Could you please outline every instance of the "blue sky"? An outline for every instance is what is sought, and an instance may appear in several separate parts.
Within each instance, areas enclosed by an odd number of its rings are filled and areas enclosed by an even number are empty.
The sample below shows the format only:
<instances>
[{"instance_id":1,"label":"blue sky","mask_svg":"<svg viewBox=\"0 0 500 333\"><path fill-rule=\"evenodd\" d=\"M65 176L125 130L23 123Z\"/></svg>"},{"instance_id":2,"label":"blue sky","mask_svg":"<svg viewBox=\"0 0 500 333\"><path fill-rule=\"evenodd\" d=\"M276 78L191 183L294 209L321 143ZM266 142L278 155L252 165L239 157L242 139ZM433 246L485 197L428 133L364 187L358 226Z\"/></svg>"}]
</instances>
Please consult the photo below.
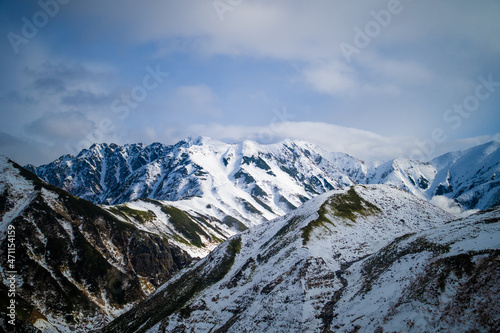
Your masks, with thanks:
<instances>
[{"instance_id":1,"label":"blue sky","mask_svg":"<svg viewBox=\"0 0 500 333\"><path fill-rule=\"evenodd\" d=\"M46 163L64 154L73 154L95 142L136 143L160 142L172 144L189 136L209 136L229 143L250 139L269 144L287 138L311 141L330 151L342 151L366 160L409 157L427 160L439 154L500 138L500 1L442 1L412 0L367 1L229 0L155 1L109 0L105 1L57 0L23 1L2 0L0 6L0 152L22 163Z\"/></svg>"}]
</instances>

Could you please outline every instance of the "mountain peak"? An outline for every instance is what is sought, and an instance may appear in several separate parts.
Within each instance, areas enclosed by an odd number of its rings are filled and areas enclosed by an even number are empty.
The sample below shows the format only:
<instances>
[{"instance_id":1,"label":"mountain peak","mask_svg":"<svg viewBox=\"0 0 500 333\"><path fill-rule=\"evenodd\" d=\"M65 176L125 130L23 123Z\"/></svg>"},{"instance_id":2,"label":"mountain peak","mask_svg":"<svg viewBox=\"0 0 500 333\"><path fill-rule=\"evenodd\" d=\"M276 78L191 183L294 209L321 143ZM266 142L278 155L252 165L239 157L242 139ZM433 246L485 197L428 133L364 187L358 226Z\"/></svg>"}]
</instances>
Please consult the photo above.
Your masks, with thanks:
<instances>
[{"instance_id":1,"label":"mountain peak","mask_svg":"<svg viewBox=\"0 0 500 333\"><path fill-rule=\"evenodd\" d=\"M257 221L264 221L280 216L319 194L355 184L388 184L402 188L422 198L429 199L436 195L444 195L469 209L482 209L492 207L500 202L499 185L495 178L500 171L500 151L498 141L455 153L444 155L428 163L403 159L396 159L382 163L366 163L346 154L328 152L311 143L287 139L277 143L264 145L248 140L238 144L229 144L206 137L193 137L169 146L158 143L148 144L129 144L123 146L100 144L82 152L75 157L68 156L33 169L41 178L78 196L99 204L117 204L140 198L145 198L172 201L186 200L218 210L218 219L225 213L249 226ZM487 190L489 185L493 190Z\"/></svg>"}]
</instances>

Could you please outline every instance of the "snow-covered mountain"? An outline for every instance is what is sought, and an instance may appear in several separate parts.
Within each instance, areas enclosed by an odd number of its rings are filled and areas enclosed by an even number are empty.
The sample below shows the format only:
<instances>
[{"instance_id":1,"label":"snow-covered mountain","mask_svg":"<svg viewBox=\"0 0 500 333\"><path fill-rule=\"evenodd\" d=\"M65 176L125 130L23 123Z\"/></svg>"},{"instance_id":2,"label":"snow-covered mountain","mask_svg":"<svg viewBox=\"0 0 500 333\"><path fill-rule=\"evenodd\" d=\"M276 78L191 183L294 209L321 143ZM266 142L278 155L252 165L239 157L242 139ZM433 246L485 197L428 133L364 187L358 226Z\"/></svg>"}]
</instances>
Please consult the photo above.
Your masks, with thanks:
<instances>
[{"instance_id":1,"label":"snow-covered mountain","mask_svg":"<svg viewBox=\"0 0 500 333\"><path fill-rule=\"evenodd\" d=\"M463 150L442 155L428 162L423 162L405 159L395 159L381 164L377 163L368 168L366 177L356 178L355 182L367 184L375 184L379 183L393 185L404 189L418 196L429 200L436 196L445 196L454 200L467 209L487 209L500 205L500 181L497 177L500 173L500 142L493 141L488 143Z\"/></svg>"},{"instance_id":2,"label":"snow-covered mountain","mask_svg":"<svg viewBox=\"0 0 500 333\"><path fill-rule=\"evenodd\" d=\"M45 332L85 332L102 326L140 301L182 269L192 263L192 258L178 246L174 245L174 238L182 240L184 230L198 225L188 219L182 221L184 229L175 226L167 233L152 233L140 225L149 223L147 214L121 207L114 207L119 219L100 207L70 194L41 180L35 175L0 155L0 294L1 304L0 331L11 332L14 326L8 324L7 309L11 298L16 300L15 313L16 332L36 332L35 327ZM169 209L170 215L163 218L168 226L173 215L183 217L184 211Z\"/></svg>"},{"instance_id":3,"label":"snow-covered mountain","mask_svg":"<svg viewBox=\"0 0 500 333\"><path fill-rule=\"evenodd\" d=\"M207 138L196 138L180 142L172 146L155 143L147 146L138 144L119 146L112 144L97 144L75 156L66 155L50 164L31 169L43 179L80 197L99 204L120 204L139 198L189 202L188 206L201 213L222 219L226 217L237 220L249 227L285 214L316 195L353 184L351 177L364 172L364 166L362 162L345 154L327 152L314 145L304 142L287 140L274 145L261 145L248 140L240 144L228 144Z\"/></svg>"},{"instance_id":4,"label":"snow-covered mountain","mask_svg":"<svg viewBox=\"0 0 500 333\"><path fill-rule=\"evenodd\" d=\"M500 209L479 213L463 220L452 221L452 216L423 199L441 187L443 169L453 176L443 177L453 189L466 187L485 202L495 197L498 142L443 156L428 163L404 160L367 164L346 155L329 153L307 143L287 141L274 145L263 146L250 142L239 145L230 145L203 138L170 146L115 146L97 145L75 157L64 157L59 162L60 171L77 170L63 179L83 191L85 176L101 180L99 170L114 170L121 175L120 167L108 168L109 158L98 158L95 149L115 150L115 157L132 148L136 155L122 161L130 174L124 181L146 197L119 204L97 206L51 185L4 157L0 157L0 265L3 282L0 286L1 300L8 300L9 264L6 253L9 227L16 230L16 269L18 273L16 323L25 331L86 331L98 329L129 309L105 328L104 332L209 331L330 331L351 332L365 327L370 331L402 330L411 331L496 331L499 327L498 294L500 240ZM271 197L277 210L280 196L298 200L299 208L282 209L282 216L268 222L262 220L273 217L252 211L238 196L249 199L263 207ZM168 201L146 198L166 184L170 186L190 179L201 194ZM152 182L134 181L148 179L155 164L162 178ZM346 185L371 181L386 182L400 187L385 185ZM170 154L155 159L152 147ZM193 256L206 257L188 268ZM0 327L5 328L5 310L1 310ZM245 231L245 225L232 216L237 216L254 228ZM168 156L185 156L182 163ZM167 173L164 165L178 165ZM258 187L267 195L252 193ZM103 184L95 182L94 190ZM45 166L46 176L51 168Z\"/></svg>"},{"instance_id":5,"label":"snow-covered mountain","mask_svg":"<svg viewBox=\"0 0 500 333\"><path fill-rule=\"evenodd\" d=\"M182 272L133 309L106 326L102 332L355 332L375 332L398 331L411 332L454 331L494 332L500 328L499 291L500 209L480 213L458 221L440 209L402 190L385 185L358 185L345 190L335 191L318 196L287 215L234 236L193 267Z\"/></svg>"},{"instance_id":6,"label":"snow-covered mountain","mask_svg":"<svg viewBox=\"0 0 500 333\"><path fill-rule=\"evenodd\" d=\"M487 209L500 204L500 182L496 176L500 171L500 142L492 142L465 150L443 155L429 162L401 159L396 159L385 162L364 162L346 154L328 152L315 145L306 142L286 140L276 144L264 145L249 141L238 144L229 144L207 138L203 137L182 141L172 146L155 143L150 145L134 144L124 146L97 144L81 152L76 156L66 155L47 165L28 167L43 179L78 196L99 204L118 204L141 198L180 202L198 212L219 219L234 219L249 227L285 214L318 194L356 184L390 184L406 190L422 198L429 200L436 195L442 195L455 200L466 209Z\"/></svg>"},{"instance_id":7,"label":"snow-covered mountain","mask_svg":"<svg viewBox=\"0 0 500 333\"><path fill-rule=\"evenodd\" d=\"M331 332L349 332L361 330L366 332L405 331L411 332L436 331L496 331L500 326L500 311L496 305L499 301L500 209L483 212L462 220L452 220L451 216L425 201L399 189L385 185L358 185L345 190L331 192L318 196L291 213L233 237L193 267L183 272L160 288L146 300L104 328L103 332L175 332L180 331L211 332Z\"/></svg>"}]
</instances>

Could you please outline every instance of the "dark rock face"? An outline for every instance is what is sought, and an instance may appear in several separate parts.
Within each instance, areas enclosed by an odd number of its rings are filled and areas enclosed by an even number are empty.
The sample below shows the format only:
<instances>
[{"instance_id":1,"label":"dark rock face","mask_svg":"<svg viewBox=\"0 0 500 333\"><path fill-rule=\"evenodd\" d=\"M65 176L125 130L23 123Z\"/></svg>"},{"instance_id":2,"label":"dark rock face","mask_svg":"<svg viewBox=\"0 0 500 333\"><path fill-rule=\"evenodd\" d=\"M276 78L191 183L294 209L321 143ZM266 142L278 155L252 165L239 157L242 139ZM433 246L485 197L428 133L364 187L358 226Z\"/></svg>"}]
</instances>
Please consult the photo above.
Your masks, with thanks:
<instances>
[{"instance_id":1,"label":"dark rock face","mask_svg":"<svg viewBox=\"0 0 500 333\"><path fill-rule=\"evenodd\" d=\"M140 301L192 261L189 255L159 236L139 230L135 226L121 221L99 207L45 183L29 172L12 163L6 163L2 171L11 175L0 184L4 191L0 196L0 212L4 220L8 220L9 229L15 230L15 268L18 280L16 294L19 304L16 315L18 320L34 325L38 319L80 331L100 327L117 315L120 311ZM7 240L4 234L1 239L0 264L4 271L8 271ZM7 289L1 288L2 299L8 300Z\"/></svg>"}]
</instances>

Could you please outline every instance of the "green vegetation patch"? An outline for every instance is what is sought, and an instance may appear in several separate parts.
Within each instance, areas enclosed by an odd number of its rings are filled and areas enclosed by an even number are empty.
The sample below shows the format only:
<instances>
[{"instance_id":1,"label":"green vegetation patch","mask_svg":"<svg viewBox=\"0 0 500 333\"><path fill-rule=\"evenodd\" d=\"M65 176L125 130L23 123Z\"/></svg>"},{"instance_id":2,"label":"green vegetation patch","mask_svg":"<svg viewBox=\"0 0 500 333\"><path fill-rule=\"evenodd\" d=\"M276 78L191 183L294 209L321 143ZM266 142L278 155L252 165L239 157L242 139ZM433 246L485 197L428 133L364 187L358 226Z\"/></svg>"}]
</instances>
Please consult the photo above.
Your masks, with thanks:
<instances>
[{"instance_id":1,"label":"green vegetation patch","mask_svg":"<svg viewBox=\"0 0 500 333\"><path fill-rule=\"evenodd\" d=\"M222 223L241 232L246 230L249 228L242 223L242 222L231 216L227 215L222 219Z\"/></svg>"},{"instance_id":2,"label":"green vegetation patch","mask_svg":"<svg viewBox=\"0 0 500 333\"><path fill-rule=\"evenodd\" d=\"M136 210L131 208L124 205L122 206L118 206L110 208L110 211L117 214L117 215L121 215L126 217L130 217L139 222L143 224L156 218L156 216L153 211L149 210L148 211Z\"/></svg>"},{"instance_id":3,"label":"green vegetation patch","mask_svg":"<svg viewBox=\"0 0 500 333\"><path fill-rule=\"evenodd\" d=\"M335 225L328 216L331 215L338 217L345 220L349 220L355 223L358 216L366 216L373 215L381 211L378 207L367 201L358 195L353 186L344 194L339 194L331 196L320 208L318 212L319 217L315 220L311 221L306 227L302 228L302 233L303 245L306 245L309 240L311 232L314 228L328 224Z\"/></svg>"},{"instance_id":4,"label":"green vegetation patch","mask_svg":"<svg viewBox=\"0 0 500 333\"><path fill-rule=\"evenodd\" d=\"M191 244L197 247L204 247L204 246L199 235L209 238L211 237L196 223L192 220L188 214L177 208L170 206L162 206L161 210L166 214L170 216L169 222L173 224L174 228L190 241Z\"/></svg>"}]
</instances>

